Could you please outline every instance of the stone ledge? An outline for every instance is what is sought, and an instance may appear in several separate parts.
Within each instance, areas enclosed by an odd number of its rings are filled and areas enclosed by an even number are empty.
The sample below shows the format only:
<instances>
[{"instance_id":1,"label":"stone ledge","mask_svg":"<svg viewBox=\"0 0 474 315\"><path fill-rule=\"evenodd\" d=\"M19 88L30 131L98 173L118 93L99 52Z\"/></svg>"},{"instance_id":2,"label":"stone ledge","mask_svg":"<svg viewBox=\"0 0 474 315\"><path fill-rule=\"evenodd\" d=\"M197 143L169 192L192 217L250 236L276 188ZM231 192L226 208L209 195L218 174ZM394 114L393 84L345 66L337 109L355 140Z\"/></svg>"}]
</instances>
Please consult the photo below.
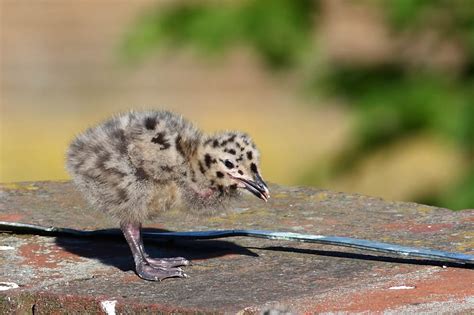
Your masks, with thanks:
<instances>
[{"instance_id":1,"label":"stone ledge","mask_svg":"<svg viewBox=\"0 0 474 315\"><path fill-rule=\"evenodd\" d=\"M192 259L193 265L185 268L189 279L169 279L159 283L143 281L134 275L131 256L125 242L106 240L89 240L73 238L56 238L26 235L13 235L0 233L0 282L15 282L20 288L0 291L0 313L106 313L106 305L118 313L196 313L254 313L273 308L301 313L346 311L350 312L381 311L412 312L432 311L465 313L474 310L474 271L469 267L445 267L435 262L382 255L345 248L292 242L235 238L223 240L160 242L146 244L152 256L182 256ZM262 229L345 236L473 254L474 242L474 209L457 212L412 203L388 202L378 198L338 193L316 189L272 186L272 198L267 204L254 199L246 199L226 212L202 217L191 214L185 215L172 211L146 226L159 230ZM114 222L87 206L69 182L38 182L34 183L4 184L0 186L0 220L50 225L82 229L117 228Z\"/></svg>"}]
</instances>

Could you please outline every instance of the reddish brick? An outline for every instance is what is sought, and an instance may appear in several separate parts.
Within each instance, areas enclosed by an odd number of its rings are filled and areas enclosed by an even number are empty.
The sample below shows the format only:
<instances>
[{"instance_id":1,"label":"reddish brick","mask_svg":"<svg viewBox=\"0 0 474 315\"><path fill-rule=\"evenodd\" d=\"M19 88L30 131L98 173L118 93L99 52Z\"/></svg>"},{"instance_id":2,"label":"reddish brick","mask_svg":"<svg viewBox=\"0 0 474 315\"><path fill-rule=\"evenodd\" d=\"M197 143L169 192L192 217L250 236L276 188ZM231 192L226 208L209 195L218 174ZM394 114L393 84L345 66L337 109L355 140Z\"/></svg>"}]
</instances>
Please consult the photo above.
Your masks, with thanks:
<instances>
[{"instance_id":1,"label":"reddish brick","mask_svg":"<svg viewBox=\"0 0 474 315\"><path fill-rule=\"evenodd\" d=\"M432 302L439 302L454 301L468 297L474 296L474 274L473 270L449 268L432 274L428 277L421 279L412 279L405 277L400 280L384 283L383 286L377 285L376 289L360 289L351 293L346 292L342 295L335 294L330 296L326 301L320 303L310 311L315 312L380 312L391 309L395 309L406 305L417 304ZM393 290L389 287L402 286L414 287L414 289L407 289Z\"/></svg>"}]
</instances>

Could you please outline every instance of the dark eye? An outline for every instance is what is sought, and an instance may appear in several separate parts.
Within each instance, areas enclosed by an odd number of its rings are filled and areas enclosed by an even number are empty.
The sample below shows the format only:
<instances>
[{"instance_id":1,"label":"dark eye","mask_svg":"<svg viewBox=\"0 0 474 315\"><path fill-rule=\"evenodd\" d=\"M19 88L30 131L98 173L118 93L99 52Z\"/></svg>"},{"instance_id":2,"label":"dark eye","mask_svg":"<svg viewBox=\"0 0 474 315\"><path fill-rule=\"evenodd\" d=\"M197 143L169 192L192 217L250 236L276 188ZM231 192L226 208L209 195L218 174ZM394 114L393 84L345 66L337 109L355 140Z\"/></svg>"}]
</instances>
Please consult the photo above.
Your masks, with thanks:
<instances>
[{"instance_id":1,"label":"dark eye","mask_svg":"<svg viewBox=\"0 0 474 315\"><path fill-rule=\"evenodd\" d=\"M226 161L224 163L226 167L230 169L234 168L234 164L228 160L224 160Z\"/></svg>"}]
</instances>

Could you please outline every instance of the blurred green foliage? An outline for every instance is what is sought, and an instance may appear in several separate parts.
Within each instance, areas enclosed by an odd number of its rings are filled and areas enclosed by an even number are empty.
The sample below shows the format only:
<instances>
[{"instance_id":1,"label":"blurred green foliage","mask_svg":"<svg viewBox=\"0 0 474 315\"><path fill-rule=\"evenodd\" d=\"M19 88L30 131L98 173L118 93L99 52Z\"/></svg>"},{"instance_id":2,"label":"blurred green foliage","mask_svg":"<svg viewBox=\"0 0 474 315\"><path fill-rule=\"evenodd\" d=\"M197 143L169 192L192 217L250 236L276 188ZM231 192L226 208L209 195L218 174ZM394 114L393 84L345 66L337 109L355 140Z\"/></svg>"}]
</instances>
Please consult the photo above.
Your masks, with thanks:
<instances>
[{"instance_id":1,"label":"blurred green foliage","mask_svg":"<svg viewBox=\"0 0 474 315\"><path fill-rule=\"evenodd\" d=\"M307 0L294 1L282 0L262 0L260 1L244 1L237 4L230 2L181 2L177 5L164 9L160 7L144 16L140 20L127 36L123 49L126 57L132 60L142 57L156 47L171 46L175 48L190 46L200 52L205 56L216 56L241 43L249 44L267 65L274 69L293 66L310 43L312 31L313 15L315 6L313 1Z\"/></svg>"},{"instance_id":2,"label":"blurred green foliage","mask_svg":"<svg viewBox=\"0 0 474 315\"><path fill-rule=\"evenodd\" d=\"M371 151L387 145L411 133L425 131L434 132L456 143L471 163L463 178L454 187L448 187L444 193L430 196L420 196L420 200L455 209L474 207L474 6L471 0L406 0L364 1L369 5L378 6L386 16L387 22L394 33L414 31L423 27L435 27L441 36L459 39L467 55L462 69L456 73L447 73L426 65L414 67L401 60L394 60L380 64L358 64L329 62L322 68L315 69L314 61L318 22L321 12L319 1L305 0L246 0L237 2L197 1L179 2L165 8L161 6L141 18L125 38L123 50L127 58L138 61L156 48L170 47L175 48L188 47L202 53L203 56L218 56L237 46L246 46L252 49L271 70L300 72L302 85L321 96L343 98L353 109L357 115L356 142L327 169L320 172L325 177L335 176L355 165ZM314 184L318 179L317 170L309 181Z\"/></svg>"},{"instance_id":3,"label":"blurred green foliage","mask_svg":"<svg viewBox=\"0 0 474 315\"><path fill-rule=\"evenodd\" d=\"M425 23L430 22L429 19L437 19L440 24L438 30L444 33L445 36L457 36L461 37L470 55L470 62L466 70L472 71L474 56L474 7L471 0L387 0L382 2L388 18L395 30L418 29Z\"/></svg>"}]
</instances>

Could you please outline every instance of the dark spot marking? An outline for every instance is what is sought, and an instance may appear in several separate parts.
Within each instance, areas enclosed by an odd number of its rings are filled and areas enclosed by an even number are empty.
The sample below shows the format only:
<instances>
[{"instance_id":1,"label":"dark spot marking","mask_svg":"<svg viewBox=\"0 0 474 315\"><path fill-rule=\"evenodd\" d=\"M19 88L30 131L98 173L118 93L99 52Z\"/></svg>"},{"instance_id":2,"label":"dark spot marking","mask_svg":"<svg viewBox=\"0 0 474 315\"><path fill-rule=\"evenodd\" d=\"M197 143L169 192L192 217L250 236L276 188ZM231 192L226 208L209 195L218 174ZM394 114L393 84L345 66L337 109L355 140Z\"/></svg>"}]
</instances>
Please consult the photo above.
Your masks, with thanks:
<instances>
[{"instance_id":1,"label":"dark spot marking","mask_svg":"<svg viewBox=\"0 0 474 315\"><path fill-rule=\"evenodd\" d=\"M106 152L100 155L99 156L96 163L96 167L99 169L104 170L106 169L105 163L109 161L110 157L110 153Z\"/></svg>"},{"instance_id":2,"label":"dark spot marking","mask_svg":"<svg viewBox=\"0 0 474 315\"><path fill-rule=\"evenodd\" d=\"M145 120L145 126L147 130L154 130L156 126L156 117L147 117Z\"/></svg>"},{"instance_id":3,"label":"dark spot marking","mask_svg":"<svg viewBox=\"0 0 474 315\"><path fill-rule=\"evenodd\" d=\"M183 148L182 145L182 141L181 141L182 139L180 135L179 134L176 138L175 142L176 148L178 152L181 156L185 157L185 153Z\"/></svg>"},{"instance_id":4,"label":"dark spot marking","mask_svg":"<svg viewBox=\"0 0 474 315\"><path fill-rule=\"evenodd\" d=\"M128 197L128 195L125 189L118 189L117 192L117 196L121 202L125 202L129 200Z\"/></svg>"},{"instance_id":5,"label":"dark spot marking","mask_svg":"<svg viewBox=\"0 0 474 315\"><path fill-rule=\"evenodd\" d=\"M237 184L233 184L229 186L230 190L237 190L237 186L238 188Z\"/></svg>"},{"instance_id":6,"label":"dark spot marking","mask_svg":"<svg viewBox=\"0 0 474 315\"><path fill-rule=\"evenodd\" d=\"M216 139L214 140L213 141L213 147L215 148L219 146L219 143L217 139Z\"/></svg>"},{"instance_id":7,"label":"dark spot marking","mask_svg":"<svg viewBox=\"0 0 474 315\"><path fill-rule=\"evenodd\" d=\"M117 119L113 118L115 119L111 119L105 122L104 125L103 125L106 130L110 130L114 129L117 123Z\"/></svg>"},{"instance_id":8,"label":"dark spot marking","mask_svg":"<svg viewBox=\"0 0 474 315\"><path fill-rule=\"evenodd\" d=\"M166 166L160 166L161 169L166 172L171 172L173 170L170 166L164 165Z\"/></svg>"},{"instance_id":9,"label":"dark spot marking","mask_svg":"<svg viewBox=\"0 0 474 315\"><path fill-rule=\"evenodd\" d=\"M243 172L244 171L240 170L237 172L241 175L243 175Z\"/></svg>"},{"instance_id":10,"label":"dark spot marking","mask_svg":"<svg viewBox=\"0 0 474 315\"><path fill-rule=\"evenodd\" d=\"M135 177L139 180L145 180L149 179L149 175L146 172L142 167L138 167L135 172Z\"/></svg>"},{"instance_id":11,"label":"dark spot marking","mask_svg":"<svg viewBox=\"0 0 474 315\"><path fill-rule=\"evenodd\" d=\"M237 152L233 149L229 149L231 150L228 150L228 153L235 155L236 153Z\"/></svg>"},{"instance_id":12,"label":"dark spot marking","mask_svg":"<svg viewBox=\"0 0 474 315\"><path fill-rule=\"evenodd\" d=\"M112 177L117 177L121 179L127 176L127 174L115 168L109 168L104 170L107 175L107 176Z\"/></svg>"},{"instance_id":13,"label":"dark spot marking","mask_svg":"<svg viewBox=\"0 0 474 315\"><path fill-rule=\"evenodd\" d=\"M190 169L191 175L191 180L192 182L196 182L196 176L195 172L193 168Z\"/></svg>"},{"instance_id":14,"label":"dark spot marking","mask_svg":"<svg viewBox=\"0 0 474 315\"><path fill-rule=\"evenodd\" d=\"M79 139L77 139L72 143L71 148L79 151L83 151L85 147L85 143L81 140Z\"/></svg>"},{"instance_id":15,"label":"dark spot marking","mask_svg":"<svg viewBox=\"0 0 474 315\"><path fill-rule=\"evenodd\" d=\"M221 195L224 194L224 189L223 185L218 185L218 189Z\"/></svg>"},{"instance_id":16,"label":"dark spot marking","mask_svg":"<svg viewBox=\"0 0 474 315\"><path fill-rule=\"evenodd\" d=\"M247 158L250 160L254 159L253 158L253 152L251 151L247 151Z\"/></svg>"},{"instance_id":17,"label":"dark spot marking","mask_svg":"<svg viewBox=\"0 0 474 315\"><path fill-rule=\"evenodd\" d=\"M229 142L233 142L235 140L236 136L237 135L233 135L231 136L226 140Z\"/></svg>"},{"instance_id":18,"label":"dark spot marking","mask_svg":"<svg viewBox=\"0 0 474 315\"><path fill-rule=\"evenodd\" d=\"M221 144L219 145L224 146L229 142L227 140L223 140L225 141L221 142Z\"/></svg>"},{"instance_id":19,"label":"dark spot marking","mask_svg":"<svg viewBox=\"0 0 474 315\"><path fill-rule=\"evenodd\" d=\"M210 168L212 161L213 161L211 156L209 154L205 154L205 166L206 164L207 168Z\"/></svg>"},{"instance_id":20,"label":"dark spot marking","mask_svg":"<svg viewBox=\"0 0 474 315\"><path fill-rule=\"evenodd\" d=\"M160 150L165 150L169 148L171 146L165 137L165 133L163 132L158 132L155 137L151 140L153 143L161 145Z\"/></svg>"},{"instance_id":21,"label":"dark spot marking","mask_svg":"<svg viewBox=\"0 0 474 315\"><path fill-rule=\"evenodd\" d=\"M92 181L100 181L100 174L96 174L89 170L88 170L84 172L83 171L82 176L83 176Z\"/></svg>"},{"instance_id":22,"label":"dark spot marking","mask_svg":"<svg viewBox=\"0 0 474 315\"><path fill-rule=\"evenodd\" d=\"M251 163L251 171L254 173L258 173L257 167L255 163Z\"/></svg>"},{"instance_id":23,"label":"dark spot marking","mask_svg":"<svg viewBox=\"0 0 474 315\"><path fill-rule=\"evenodd\" d=\"M92 152L97 155L101 155L103 151L103 150L102 146L96 145L91 146L93 147L89 147Z\"/></svg>"},{"instance_id":24,"label":"dark spot marking","mask_svg":"<svg viewBox=\"0 0 474 315\"><path fill-rule=\"evenodd\" d=\"M126 141L125 134L124 130L120 129L116 129L112 134L112 137L115 138L115 143L118 150L121 154L126 154L127 152L127 145Z\"/></svg>"},{"instance_id":25,"label":"dark spot marking","mask_svg":"<svg viewBox=\"0 0 474 315\"><path fill-rule=\"evenodd\" d=\"M234 164L230 161L229 160L225 160L224 164L225 164L226 167L230 169L234 168Z\"/></svg>"},{"instance_id":26,"label":"dark spot marking","mask_svg":"<svg viewBox=\"0 0 474 315\"><path fill-rule=\"evenodd\" d=\"M199 168L201 173L204 174L205 174L206 171L201 162L200 160L199 162Z\"/></svg>"},{"instance_id":27,"label":"dark spot marking","mask_svg":"<svg viewBox=\"0 0 474 315\"><path fill-rule=\"evenodd\" d=\"M236 159L237 163L238 162L243 160L243 156L242 153L239 157L239 158Z\"/></svg>"},{"instance_id":28,"label":"dark spot marking","mask_svg":"<svg viewBox=\"0 0 474 315\"><path fill-rule=\"evenodd\" d=\"M216 175L217 177L222 178L224 177L224 174L222 172L218 171L217 170Z\"/></svg>"}]
</instances>

